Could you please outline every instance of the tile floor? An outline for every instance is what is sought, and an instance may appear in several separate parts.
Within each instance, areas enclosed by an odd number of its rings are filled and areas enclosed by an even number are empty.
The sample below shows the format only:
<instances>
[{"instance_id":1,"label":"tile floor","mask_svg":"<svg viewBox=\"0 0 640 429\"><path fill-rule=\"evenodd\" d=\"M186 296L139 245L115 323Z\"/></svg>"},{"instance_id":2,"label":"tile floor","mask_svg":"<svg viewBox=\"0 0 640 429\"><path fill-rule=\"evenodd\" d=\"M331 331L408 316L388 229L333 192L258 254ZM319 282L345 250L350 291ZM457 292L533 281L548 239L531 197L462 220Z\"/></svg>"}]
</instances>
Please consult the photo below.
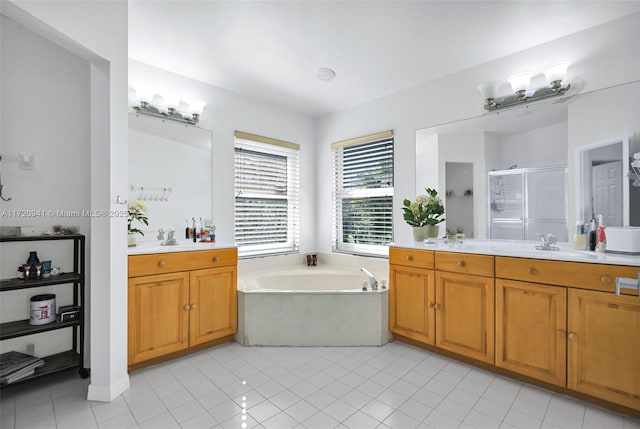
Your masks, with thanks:
<instances>
[{"instance_id":1,"label":"tile floor","mask_svg":"<svg viewBox=\"0 0 640 429\"><path fill-rule=\"evenodd\" d=\"M82 380L74 373L50 379L46 382L16 386L1 392L1 428L198 428L262 428L269 429L306 428L346 428L355 429L378 428L561 428L640 429L640 421L579 401L487 372L401 343L393 342L381 347L295 348L248 348L232 343L131 373L129 390L110 403L85 401L88 380Z\"/></svg>"}]
</instances>

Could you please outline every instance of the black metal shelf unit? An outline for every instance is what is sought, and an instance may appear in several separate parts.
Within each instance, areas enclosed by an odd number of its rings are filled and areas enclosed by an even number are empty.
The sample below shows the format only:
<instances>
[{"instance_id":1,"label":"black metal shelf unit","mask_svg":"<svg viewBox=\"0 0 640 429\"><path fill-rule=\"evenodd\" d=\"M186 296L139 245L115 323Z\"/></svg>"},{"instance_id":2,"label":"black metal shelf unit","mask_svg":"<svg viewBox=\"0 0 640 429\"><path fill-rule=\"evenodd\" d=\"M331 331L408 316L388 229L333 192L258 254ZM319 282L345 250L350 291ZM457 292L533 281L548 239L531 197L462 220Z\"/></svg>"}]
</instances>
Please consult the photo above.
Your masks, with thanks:
<instances>
[{"instance_id":1,"label":"black metal shelf unit","mask_svg":"<svg viewBox=\"0 0 640 429\"><path fill-rule=\"evenodd\" d=\"M59 353L43 357L45 365L36 369L34 374L24 378L15 383L0 386L3 388L52 373L77 367L82 378L87 378L89 374L88 369L84 367L84 340L85 332L84 328L85 298L85 236L81 234L69 234L65 235L33 236L10 236L0 237L0 243L63 240L73 240L73 272L39 279L22 279L16 278L0 280L0 292L63 284L73 284L73 305L80 307L80 316L78 320L62 322L58 320L51 323L40 325L30 325L29 319L0 323L0 341L59 329L72 328L73 334L72 349Z\"/></svg>"}]
</instances>

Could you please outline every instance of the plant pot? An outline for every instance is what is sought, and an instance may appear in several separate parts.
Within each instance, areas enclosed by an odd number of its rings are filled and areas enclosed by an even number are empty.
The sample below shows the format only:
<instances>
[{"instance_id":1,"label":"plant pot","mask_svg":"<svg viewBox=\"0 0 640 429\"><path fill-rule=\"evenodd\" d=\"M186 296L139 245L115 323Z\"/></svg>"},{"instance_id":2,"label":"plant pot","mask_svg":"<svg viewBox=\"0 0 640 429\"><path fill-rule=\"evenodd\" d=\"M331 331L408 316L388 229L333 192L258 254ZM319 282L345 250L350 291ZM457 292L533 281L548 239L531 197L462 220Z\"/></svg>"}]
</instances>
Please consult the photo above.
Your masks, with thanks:
<instances>
[{"instance_id":1,"label":"plant pot","mask_svg":"<svg viewBox=\"0 0 640 429\"><path fill-rule=\"evenodd\" d=\"M422 241L427 238L427 230L428 226L424 226L420 227L411 227L412 235L414 241Z\"/></svg>"},{"instance_id":2,"label":"plant pot","mask_svg":"<svg viewBox=\"0 0 640 429\"><path fill-rule=\"evenodd\" d=\"M136 238L136 234L134 233L128 233L127 239L128 247L132 247L136 246L137 243Z\"/></svg>"},{"instance_id":3,"label":"plant pot","mask_svg":"<svg viewBox=\"0 0 640 429\"><path fill-rule=\"evenodd\" d=\"M437 238L439 234L439 225L427 225L426 228L426 237L429 238Z\"/></svg>"}]
</instances>

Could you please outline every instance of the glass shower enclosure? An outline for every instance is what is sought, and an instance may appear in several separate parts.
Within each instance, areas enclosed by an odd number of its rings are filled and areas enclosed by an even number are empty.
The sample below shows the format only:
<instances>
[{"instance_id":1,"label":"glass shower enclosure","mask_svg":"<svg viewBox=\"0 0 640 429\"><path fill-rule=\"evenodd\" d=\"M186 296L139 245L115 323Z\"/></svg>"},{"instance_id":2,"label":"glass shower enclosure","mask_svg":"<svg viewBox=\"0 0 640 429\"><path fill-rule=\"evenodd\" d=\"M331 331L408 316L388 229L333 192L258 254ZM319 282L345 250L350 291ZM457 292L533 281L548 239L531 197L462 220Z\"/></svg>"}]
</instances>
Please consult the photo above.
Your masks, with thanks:
<instances>
[{"instance_id":1,"label":"glass shower enclosure","mask_svg":"<svg viewBox=\"0 0 640 429\"><path fill-rule=\"evenodd\" d=\"M489 227L489 238L494 239L525 240L535 241L539 239L539 235L551 233L561 242L567 242L567 170L565 166L556 166L552 167L529 168L495 171L488 172L489 190L488 213Z\"/></svg>"}]
</instances>

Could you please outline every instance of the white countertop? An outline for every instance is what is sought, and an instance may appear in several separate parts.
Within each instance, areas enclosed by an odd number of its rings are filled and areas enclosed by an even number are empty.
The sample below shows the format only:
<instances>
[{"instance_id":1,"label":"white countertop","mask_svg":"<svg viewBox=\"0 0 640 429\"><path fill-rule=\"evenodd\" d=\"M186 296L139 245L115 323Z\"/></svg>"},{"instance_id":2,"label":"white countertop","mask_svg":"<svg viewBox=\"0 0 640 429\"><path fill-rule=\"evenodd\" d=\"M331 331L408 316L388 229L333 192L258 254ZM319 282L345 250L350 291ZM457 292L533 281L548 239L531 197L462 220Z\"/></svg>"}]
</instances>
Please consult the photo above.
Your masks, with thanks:
<instances>
[{"instance_id":1,"label":"white countertop","mask_svg":"<svg viewBox=\"0 0 640 429\"><path fill-rule=\"evenodd\" d=\"M191 251L212 250L233 248L237 246L233 244L216 242L207 242L203 243L184 240L180 240L177 245L161 245L159 241L149 242L140 242L135 246L128 248L128 255L156 254L161 253L182 252Z\"/></svg>"},{"instance_id":2,"label":"white countertop","mask_svg":"<svg viewBox=\"0 0 640 429\"><path fill-rule=\"evenodd\" d=\"M572 246L567 243L558 243L559 251L547 250L535 250L534 246L538 245L538 242L522 242L503 240L484 240L466 239L452 243L442 239L431 239L429 245L422 242L414 242L410 244L397 245L392 243L390 247L397 247L441 251L516 257L551 260L582 262L635 266L640 267L640 256L632 256L588 251L574 250Z\"/></svg>"}]
</instances>

